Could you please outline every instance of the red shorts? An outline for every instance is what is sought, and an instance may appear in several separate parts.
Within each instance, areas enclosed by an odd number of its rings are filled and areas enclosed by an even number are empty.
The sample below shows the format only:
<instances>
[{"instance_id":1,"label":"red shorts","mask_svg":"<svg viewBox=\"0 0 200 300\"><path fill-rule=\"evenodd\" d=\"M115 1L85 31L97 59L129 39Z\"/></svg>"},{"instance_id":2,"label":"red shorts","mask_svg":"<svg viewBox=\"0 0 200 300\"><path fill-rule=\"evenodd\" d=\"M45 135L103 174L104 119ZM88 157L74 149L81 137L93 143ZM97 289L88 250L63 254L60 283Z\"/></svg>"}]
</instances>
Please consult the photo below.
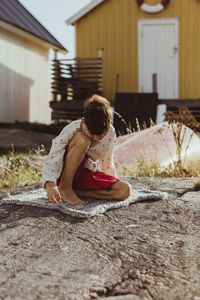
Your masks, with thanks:
<instances>
[{"instance_id":1,"label":"red shorts","mask_svg":"<svg viewBox=\"0 0 200 300\"><path fill-rule=\"evenodd\" d=\"M99 171L94 172L87 169L84 166L88 158L88 156L86 155L77 170L74 177L73 182L73 190L98 190L103 189L108 190L111 185L119 180L117 177L111 176ZM61 174L57 180L57 185L59 185L61 178L62 172Z\"/></svg>"}]
</instances>

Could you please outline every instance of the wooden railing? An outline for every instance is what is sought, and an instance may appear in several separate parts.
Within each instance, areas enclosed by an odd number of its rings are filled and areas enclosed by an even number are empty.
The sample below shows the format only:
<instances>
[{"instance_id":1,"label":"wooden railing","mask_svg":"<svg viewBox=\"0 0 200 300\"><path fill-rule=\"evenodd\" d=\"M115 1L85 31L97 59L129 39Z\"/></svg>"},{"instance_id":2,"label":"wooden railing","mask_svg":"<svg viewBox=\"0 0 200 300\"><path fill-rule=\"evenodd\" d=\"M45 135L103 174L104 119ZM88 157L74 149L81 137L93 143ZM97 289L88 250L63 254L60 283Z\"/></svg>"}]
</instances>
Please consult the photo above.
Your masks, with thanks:
<instances>
[{"instance_id":1,"label":"wooden railing","mask_svg":"<svg viewBox=\"0 0 200 300\"><path fill-rule=\"evenodd\" d=\"M158 99L158 104L164 104L167 106L167 110L171 110L172 111L177 112L179 107L184 107L182 106L188 107L194 117L200 122L200 99Z\"/></svg>"},{"instance_id":2,"label":"wooden railing","mask_svg":"<svg viewBox=\"0 0 200 300\"><path fill-rule=\"evenodd\" d=\"M177 113L180 106L188 107L192 114L199 123L200 121L200 99L158 99L158 93L116 93L114 107L115 105L115 111L119 113L123 118L126 122L125 124L115 113L114 118L114 126L116 130L117 134L127 134L127 127L137 130L137 123L141 125L145 122L148 128L150 125L150 118L155 124L156 118L157 108L158 104L165 104L168 111L172 111ZM136 122L137 118L138 122Z\"/></svg>"},{"instance_id":3,"label":"wooden railing","mask_svg":"<svg viewBox=\"0 0 200 300\"><path fill-rule=\"evenodd\" d=\"M102 94L102 58L75 58L71 59L53 60L52 67L52 78L51 91L53 95L53 101L50 102L50 107L53 109L52 114L52 119L55 121L59 121L59 119L76 119L82 115L83 109L83 103L85 99L89 97L93 94Z\"/></svg>"}]
</instances>

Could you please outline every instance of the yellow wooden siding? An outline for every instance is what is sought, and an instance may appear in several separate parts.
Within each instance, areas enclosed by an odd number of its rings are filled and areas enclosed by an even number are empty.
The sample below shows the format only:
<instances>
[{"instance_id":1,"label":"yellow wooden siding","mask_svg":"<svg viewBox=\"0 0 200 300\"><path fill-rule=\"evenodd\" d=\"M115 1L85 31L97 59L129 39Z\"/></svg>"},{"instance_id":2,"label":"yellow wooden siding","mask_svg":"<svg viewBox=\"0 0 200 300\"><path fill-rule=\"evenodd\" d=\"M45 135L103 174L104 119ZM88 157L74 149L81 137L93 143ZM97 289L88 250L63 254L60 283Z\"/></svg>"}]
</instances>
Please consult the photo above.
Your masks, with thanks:
<instances>
[{"instance_id":1,"label":"yellow wooden siding","mask_svg":"<svg viewBox=\"0 0 200 300\"><path fill-rule=\"evenodd\" d=\"M76 25L76 30L77 56L84 57L93 56L97 56L97 48L104 48L104 95L110 99L114 99L116 74L119 73L120 77L119 91L124 92L138 92L138 44L137 25L139 19L172 18L177 18L179 21L179 98L200 98L200 0L171 0L169 5L161 12L157 14L149 14L144 12L138 8L136 0L107 0L78 21ZM155 4L160 3L160 0L145 0L149 4Z\"/></svg>"}]
</instances>

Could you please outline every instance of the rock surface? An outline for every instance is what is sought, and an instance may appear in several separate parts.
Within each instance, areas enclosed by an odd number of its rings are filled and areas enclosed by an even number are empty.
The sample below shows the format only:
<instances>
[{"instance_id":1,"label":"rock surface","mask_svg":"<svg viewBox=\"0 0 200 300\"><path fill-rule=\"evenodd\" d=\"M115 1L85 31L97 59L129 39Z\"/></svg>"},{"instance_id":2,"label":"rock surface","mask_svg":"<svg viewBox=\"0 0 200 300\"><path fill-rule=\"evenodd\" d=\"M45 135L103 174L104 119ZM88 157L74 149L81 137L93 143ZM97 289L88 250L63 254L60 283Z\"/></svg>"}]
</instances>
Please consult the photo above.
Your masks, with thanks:
<instances>
[{"instance_id":1,"label":"rock surface","mask_svg":"<svg viewBox=\"0 0 200 300\"><path fill-rule=\"evenodd\" d=\"M12 129L8 128L9 129L4 129L0 128L0 147L9 148L11 149L13 144L14 149L36 149L42 145L44 145L45 149L48 151L50 148L52 139L55 137L55 134L46 134L33 131L20 129L16 128Z\"/></svg>"},{"instance_id":2,"label":"rock surface","mask_svg":"<svg viewBox=\"0 0 200 300\"><path fill-rule=\"evenodd\" d=\"M169 125L168 122L164 122L149 128L142 130L139 132L130 133L117 138L116 144L114 150L114 157L115 165L118 170L125 168L130 168L137 165L142 160L149 162L153 161L160 165L165 167L168 166L177 160L177 143L179 142L181 145L181 157L185 167L191 163L195 164L200 162L200 136L195 133L189 128L183 125L180 131L181 143L177 137L175 140L174 133L175 130L177 136L179 131L175 123L173 125L173 131L172 129L172 125Z\"/></svg>"},{"instance_id":3,"label":"rock surface","mask_svg":"<svg viewBox=\"0 0 200 300\"><path fill-rule=\"evenodd\" d=\"M134 188L139 189L151 188L156 190L168 192L170 196L168 200L138 203L131 206L109 211L102 215L84 220L64 215L59 212L30 207L11 205L0 205L0 230L1 234L0 253L0 299L11 299L20 300L24 299L73 300L105 299L110 300L140 300L163 299L200 300L200 234L199 230L200 222L200 193L193 190L195 179L126 178ZM39 188L40 184L26 188L13 190L14 193L18 193L25 189ZM0 197L4 197L5 193L1 192Z\"/></svg>"}]
</instances>

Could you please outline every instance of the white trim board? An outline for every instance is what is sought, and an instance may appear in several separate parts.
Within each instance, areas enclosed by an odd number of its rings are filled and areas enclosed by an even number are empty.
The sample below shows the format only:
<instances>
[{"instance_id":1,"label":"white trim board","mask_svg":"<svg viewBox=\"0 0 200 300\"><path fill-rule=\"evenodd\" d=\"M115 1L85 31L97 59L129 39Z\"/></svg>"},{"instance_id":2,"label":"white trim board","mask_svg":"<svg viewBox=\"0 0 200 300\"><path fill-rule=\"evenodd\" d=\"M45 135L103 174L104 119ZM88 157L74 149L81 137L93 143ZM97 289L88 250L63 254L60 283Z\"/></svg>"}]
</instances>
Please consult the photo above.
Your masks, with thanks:
<instances>
[{"instance_id":1,"label":"white trim board","mask_svg":"<svg viewBox=\"0 0 200 300\"><path fill-rule=\"evenodd\" d=\"M153 19L139 19L138 22L139 26L143 25L141 24L150 24L148 25L154 24L152 25L159 24L170 24L174 23L172 24L176 23L178 26L179 21L178 18L157 18Z\"/></svg>"},{"instance_id":2,"label":"white trim board","mask_svg":"<svg viewBox=\"0 0 200 300\"><path fill-rule=\"evenodd\" d=\"M104 2L106 0L93 0L93 1L84 7L79 11L72 16L66 20L66 23L69 25L73 25L81 18L96 7L97 6Z\"/></svg>"},{"instance_id":3,"label":"white trim board","mask_svg":"<svg viewBox=\"0 0 200 300\"><path fill-rule=\"evenodd\" d=\"M22 37L23 38L28 40L41 46L48 49L54 49L61 52L62 53L66 54L68 51L58 47L58 46L55 45L50 43L50 42L44 40L20 28L4 21L0 20L0 28L4 28L3 29L13 33L14 34L15 34Z\"/></svg>"}]
</instances>

